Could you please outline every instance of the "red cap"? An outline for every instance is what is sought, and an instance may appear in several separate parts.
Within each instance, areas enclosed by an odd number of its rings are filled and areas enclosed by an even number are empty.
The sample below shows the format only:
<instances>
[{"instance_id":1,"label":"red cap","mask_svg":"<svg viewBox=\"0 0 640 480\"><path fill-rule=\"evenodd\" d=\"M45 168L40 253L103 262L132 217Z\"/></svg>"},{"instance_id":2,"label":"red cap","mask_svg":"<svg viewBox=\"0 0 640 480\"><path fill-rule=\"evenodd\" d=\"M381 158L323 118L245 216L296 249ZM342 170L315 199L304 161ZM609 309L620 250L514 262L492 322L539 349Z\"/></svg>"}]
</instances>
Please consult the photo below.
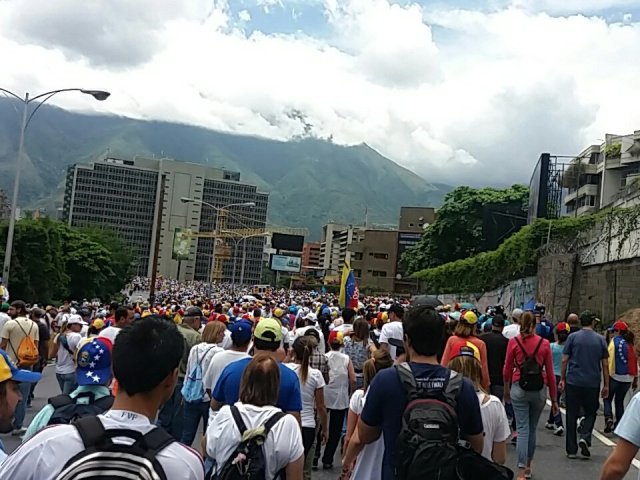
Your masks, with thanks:
<instances>
[{"instance_id":1,"label":"red cap","mask_svg":"<svg viewBox=\"0 0 640 480\"><path fill-rule=\"evenodd\" d=\"M556 326L555 328L557 332L565 331L566 332L570 332L570 326L568 323L564 322L559 322Z\"/></svg>"},{"instance_id":2,"label":"red cap","mask_svg":"<svg viewBox=\"0 0 640 480\"><path fill-rule=\"evenodd\" d=\"M216 320L221 322L225 324L229 323L228 322L228 319L226 315L222 314L220 314L216 319Z\"/></svg>"},{"instance_id":3,"label":"red cap","mask_svg":"<svg viewBox=\"0 0 640 480\"><path fill-rule=\"evenodd\" d=\"M343 344L343 333L339 331L335 330L331 331L329 335L328 342L330 344Z\"/></svg>"},{"instance_id":4,"label":"red cap","mask_svg":"<svg viewBox=\"0 0 640 480\"><path fill-rule=\"evenodd\" d=\"M480 352L478 348L472 342L462 339L461 340L454 342L451 347L451 351L450 358L454 358L460 356L467 356L475 358L477 361L481 362Z\"/></svg>"},{"instance_id":5,"label":"red cap","mask_svg":"<svg viewBox=\"0 0 640 480\"><path fill-rule=\"evenodd\" d=\"M612 331L627 331L628 329L628 324L623 321L617 321L613 324L612 329Z\"/></svg>"}]
</instances>

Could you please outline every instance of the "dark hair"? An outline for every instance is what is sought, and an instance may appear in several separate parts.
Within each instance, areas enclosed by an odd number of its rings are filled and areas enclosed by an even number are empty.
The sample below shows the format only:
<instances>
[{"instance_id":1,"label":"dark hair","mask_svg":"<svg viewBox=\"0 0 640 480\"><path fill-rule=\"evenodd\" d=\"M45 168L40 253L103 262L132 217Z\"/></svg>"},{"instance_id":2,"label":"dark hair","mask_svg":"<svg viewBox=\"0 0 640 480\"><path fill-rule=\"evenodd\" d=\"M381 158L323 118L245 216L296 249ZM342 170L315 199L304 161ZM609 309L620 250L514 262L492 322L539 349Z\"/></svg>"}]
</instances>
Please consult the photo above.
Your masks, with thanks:
<instances>
[{"instance_id":1,"label":"dark hair","mask_svg":"<svg viewBox=\"0 0 640 480\"><path fill-rule=\"evenodd\" d=\"M305 384L307 380L309 371L310 358L314 350L318 343L314 337L304 335L295 339L292 347L295 355L295 359L300 362L301 366L299 376L302 384Z\"/></svg>"},{"instance_id":2,"label":"dark hair","mask_svg":"<svg viewBox=\"0 0 640 480\"><path fill-rule=\"evenodd\" d=\"M320 335L318 331L314 328L310 328L305 331L304 336L313 336L317 341L318 343L320 340Z\"/></svg>"},{"instance_id":3,"label":"dark hair","mask_svg":"<svg viewBox=\"0 0 640 480\"><path fill-rule=\"evenodd\" d=\"M264 354L257 354L245 368L241 379L239 399L243 403L257 406L276 405L279 397L280 383L280 368L277 362L271 356Z\"/></svg>"},{"instance_id":4,"label":"dark hair","mask_svg":"<svg viewBox=\"0 0 640 480\"><path fill-rule=\"evenodd\" d=\"M562 331L558 331L557 330L556 335L558 342L565 342L567 339L570 333L564 330Z\"/></svg>"},{"instance_id":5,"label":"dark hair","mask_svg":"<svg viewBox=\"0 0 640 480\"><path fill-rule=\"evenodd\" d=\"M389 307L388 312L389 313L393 313L401 319L403 319L403 318L405 311L403 307L399 304L395 303Z\"/></svg>"},{"instance_id":6,"label":"dark hair","mask_svg":"<svg viewBox=\"0 0 640 480\"><path fill-rule=\"evenodd\" d=\"M368 345L369 335L369 324L362 318L358 318L353 325L353 335L352 339L355 343L356 339L362 342L365 347Z\"/></svg>"},{"instance_id":7,"label":"dark hair","mask_svg":"<svg viewBox=\"0 0 640 480\"><path fill-rule=\"evenodd\" d=\"M430 306L419 306L410 308L402 320L404 335L408 337L411 346L419 355L432 356L436 355L441 351L444 338L444 328L443 321L435 310Z\"/></svg>"},{"instance_id":8,"label":"dark hair","mask_svg":"<svg viewBox=\"0 0 640 480\"><path fill-rule=\"evenodd\" d=\"M590 326L594 321L595 317L591 311L587 310L583 312L582 312L580 316L580 322L581 326L586 327Z\"/></svg>"},{"instance_id":9,"label":"dark hair","mask_svg":"<svg viewBox=\"0 0 640 480\"><path fill-rule=\"evenodd\" d=\"M112 310L117 310L119 307L119 303L114 301L115 302L111 302L110 305L109 309Z\"/></svg>"},{"instance_id":10,"label":"dark hair","mask_svg":"<svg viewBox=\"0 0 640 480\"><path fill-rule=\"evenodd\" d=\"M494 327L501 328L505 326L505 320L503 315L501 314L496 314L493 318L492 323L492 327Z\"/></svg>"},{"instance_id":11,"label":"dark hair","mask_svg":"<svg viewBox=\"0 0 640 480\"><path fill-rule=\"evenodd\" d=\"M351 321L356 315L356 311L350 308L346 308L342 310L341 315L344 322L346 324L352 323Z\"/></svg>"},{"instance_id":12,"label":"dark hair","mask_svg":"<svg viewBox=\"0 0 640 480\"><path fill-rule=\"evenodd\" d=\"M174 323L156 316L148 316L135 322L121 330L113 347L112 359L114 376L119 383L119 387L129 395L150 392L166 379L178 366L183 356L185 346L184 338Z\"/></svg>"},{"instance_id":13,"label":"dark hair","mask_svg":"<svg viewBox=\"0 0 640 480\"><path fill-rule=\"evenodd\" d=\"M255 349L266 351L270 351L274 352L277 351L280 346L280 342L273 342L262 340L263 339L254 338L254 345Z\"/></svg>"},{"instance_id":14,"label":"dark hair","mask_svg":"<svg viewBox=\"0 0 640 480\"><path fill-rule=\"evenodd\" d=\"M123 305L117 308L115 314L115 319L116 323L122 318L128 318L128 312L133 310L133 306Z\"/></svg>"},{"instance_id":15,"label":"dark hair","mask_svg":"<svg viewBox=\"0 0 640 480\"><path fill-rule=\"evenodd\" d=\"M262 310L258 308L255 308L253 312L253 317L256 318L260 318L262 315Z\"/></svg>"},{"instance_id":16,"label":"dark hair","mask_svg":"<svg viewBox=\"0 0 640 480\"><path fill-rule=\"evenodd\" d=\"M24 301L20 300L16 300L11 303L11 307L14 307L20 313L26 314L27 312L26 305Z\"/></svg>"}]
</instances>

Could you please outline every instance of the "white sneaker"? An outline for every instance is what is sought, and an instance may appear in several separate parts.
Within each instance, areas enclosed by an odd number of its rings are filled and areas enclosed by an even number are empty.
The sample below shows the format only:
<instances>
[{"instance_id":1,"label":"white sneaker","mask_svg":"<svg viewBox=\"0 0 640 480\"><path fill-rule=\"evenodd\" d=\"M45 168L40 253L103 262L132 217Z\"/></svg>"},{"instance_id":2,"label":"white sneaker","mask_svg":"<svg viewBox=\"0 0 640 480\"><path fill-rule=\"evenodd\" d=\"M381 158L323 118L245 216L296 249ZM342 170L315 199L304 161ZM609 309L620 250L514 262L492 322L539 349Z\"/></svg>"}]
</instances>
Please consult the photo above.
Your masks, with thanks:
<instances>
[{"instance_id":1,"label":"white sneaker","mask_svg":"<svg viewBox=\"0 0 640 480\"><path fill-rule=\"evenodd\" d=\"M564 428L563 426L559 426L554 430L553 434L556 436L562 436L564 433Z\"/></svg>"},{"instance_id":2,"label":"white sneaker","mask_svg":"<svg viewBox=\"0 0 640 480\"><path fill-rule=\"evenodd\" d=\"M554 423L547 422L545 426L546 429L550 430L554 430L556 428Z\"/></svg>"}]
</instances>

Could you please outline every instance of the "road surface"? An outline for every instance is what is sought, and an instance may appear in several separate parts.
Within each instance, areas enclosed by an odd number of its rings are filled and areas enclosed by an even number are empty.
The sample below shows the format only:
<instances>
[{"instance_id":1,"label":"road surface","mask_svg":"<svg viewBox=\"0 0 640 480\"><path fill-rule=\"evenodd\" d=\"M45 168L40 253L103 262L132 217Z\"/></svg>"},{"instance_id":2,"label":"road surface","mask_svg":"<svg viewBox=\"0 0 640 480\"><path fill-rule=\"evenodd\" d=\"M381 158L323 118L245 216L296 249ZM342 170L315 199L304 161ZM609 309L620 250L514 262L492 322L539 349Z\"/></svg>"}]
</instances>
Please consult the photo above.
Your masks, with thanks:
<instances>
[{"instance_id":1,"label":"road surface","mask_svg":"<svg viewBox=\"0 0 640 480\"><path fill-rule=\"evenodd\" d=\"M556 437L549 431L544 429L544 422L549 411L545 411L541 419L537 434L537 449L534 461L534 478L541 479L576 479L585 480L598 479L601 468L611 449L611 444L615 441L615 437L606 437L599 432L593 439L592 454L591 460L568 460L565 455L564 442L564 437ZM35 391L35 398L32 409L27 411L26 425L42 406L46 403L46 399L59 393L59 389L55 376L55 366L48 366L45 370L44 376ZM335 480L340 474L340 461L336 458L334 470L323 471L321 466L319 471L313 473L313 478L320 480ZM8 452L13 451L20 443L20 439L9 435L3 435L2 439ZM515 447L509 444L507 465L511 467L515 466ZM624 480L636 480L638 476L638 469L633 465ZM603 417L599 415L597 425L597 429L601 432L604 427ZM610 443L607 446L603 441ZM194 444L199 442L198 438Z\"/></svg>"}]
</instances>

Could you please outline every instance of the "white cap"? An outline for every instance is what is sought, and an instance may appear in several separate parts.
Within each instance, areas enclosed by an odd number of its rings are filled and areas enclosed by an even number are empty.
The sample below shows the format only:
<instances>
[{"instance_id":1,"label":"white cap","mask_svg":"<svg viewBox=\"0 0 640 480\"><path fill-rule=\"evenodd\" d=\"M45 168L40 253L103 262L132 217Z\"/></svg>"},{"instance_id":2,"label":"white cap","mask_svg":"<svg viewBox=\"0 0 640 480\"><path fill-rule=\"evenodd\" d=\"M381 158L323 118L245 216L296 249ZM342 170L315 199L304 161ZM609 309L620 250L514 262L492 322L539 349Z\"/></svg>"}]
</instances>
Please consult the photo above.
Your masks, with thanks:
<instances>
[{"instance_id":1,"label":"white cap","mask_svg":"<svg viewBox=\"0 0 640 480\"><path fill-rule=\"evenodd\" d=\"M80 315L72 314L74 315L70 315L68 321L67 319L67 324L69 325L78 324L83 325L87 324L85 323Z\"/></svg>"},{"instance_id":2,"label":"white cap","mask_svg":"<svg viewBox=\"0 0 640 480\"><path fill-rule=\"evenodd\" d=\"M511 316L513 318L519 320L523 313L524 313L522 309L518 308L516 308L512 311Z\"/></svg>"}]
</instances>

